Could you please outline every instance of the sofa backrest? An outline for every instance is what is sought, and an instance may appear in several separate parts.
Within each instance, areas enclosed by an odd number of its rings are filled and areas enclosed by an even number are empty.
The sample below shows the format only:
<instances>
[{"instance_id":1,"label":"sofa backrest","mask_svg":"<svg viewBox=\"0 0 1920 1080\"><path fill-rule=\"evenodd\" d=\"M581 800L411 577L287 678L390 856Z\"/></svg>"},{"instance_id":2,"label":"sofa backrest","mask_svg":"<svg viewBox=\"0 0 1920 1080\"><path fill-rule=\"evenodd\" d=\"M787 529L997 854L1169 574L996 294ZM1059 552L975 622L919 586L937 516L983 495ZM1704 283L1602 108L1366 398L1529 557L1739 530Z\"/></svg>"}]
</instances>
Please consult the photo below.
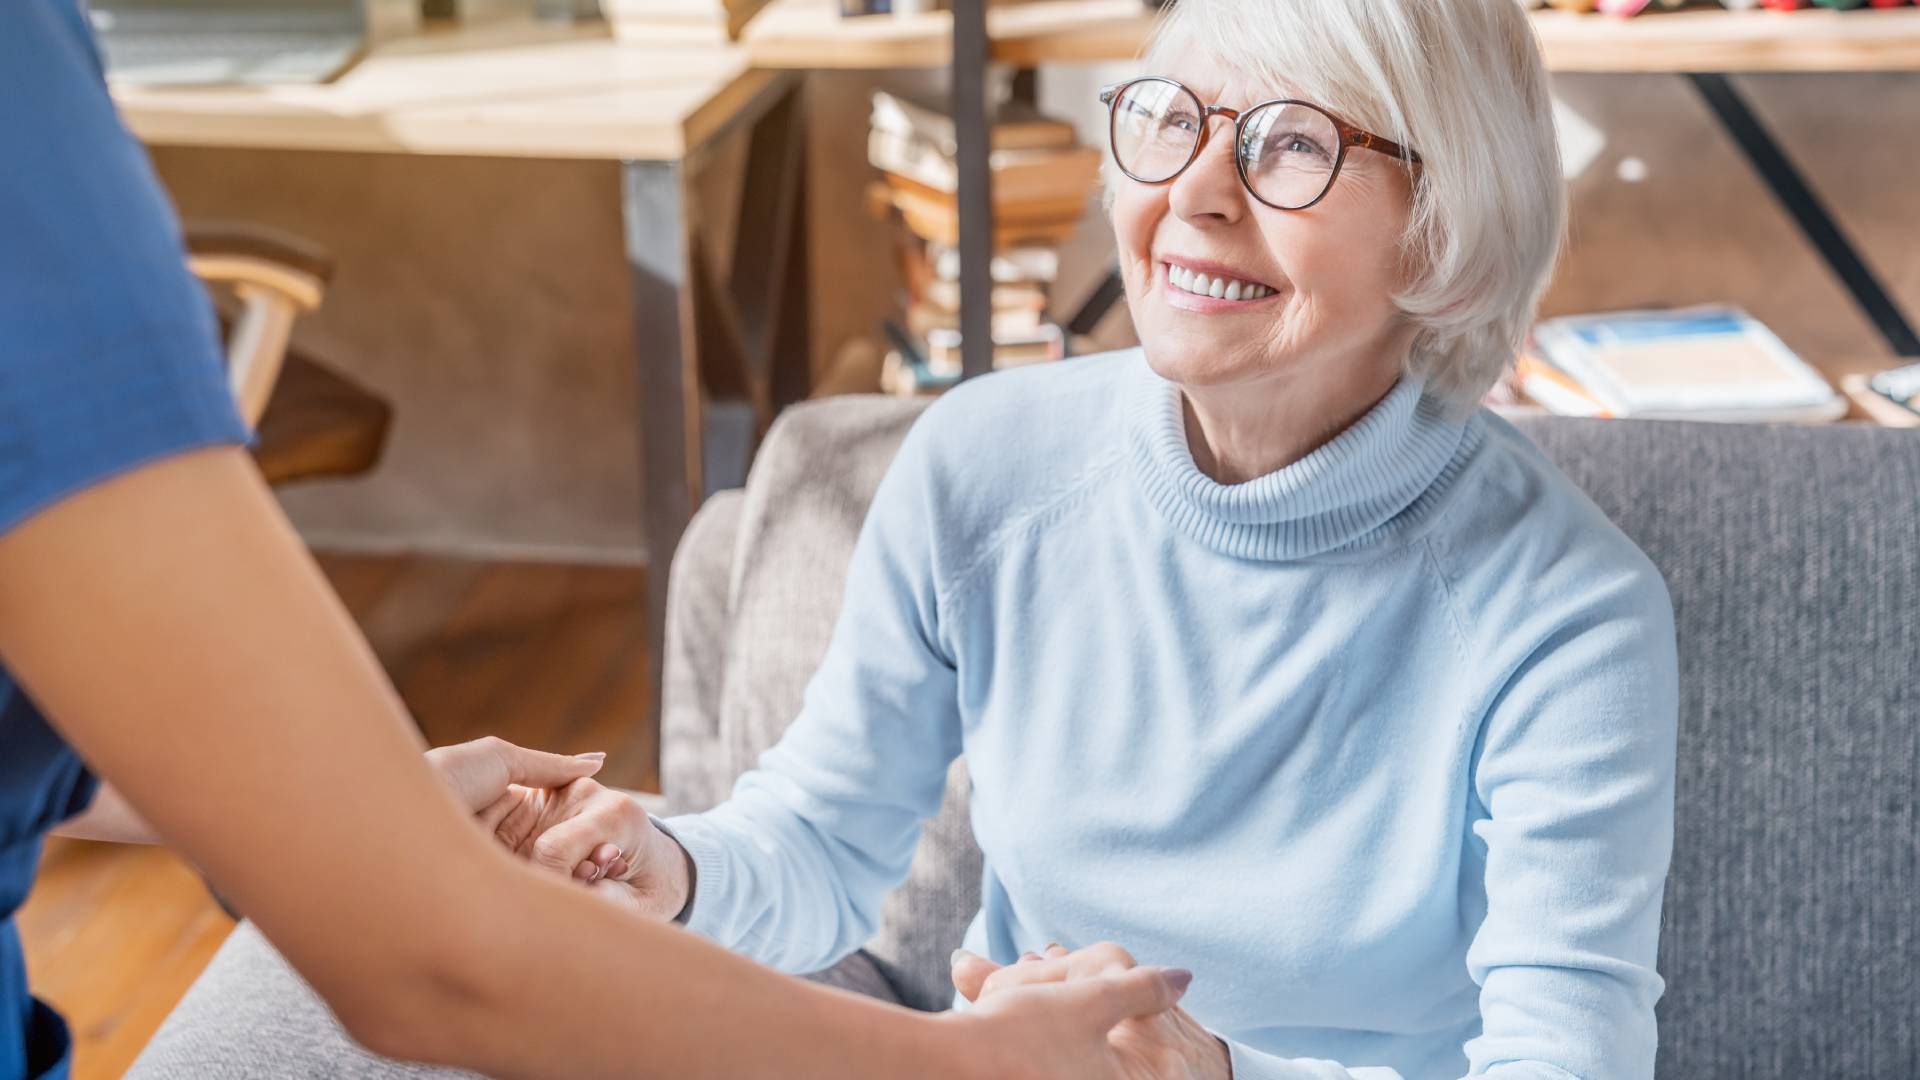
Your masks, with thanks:
<instances>
[{"instance_id":1,"label":"sofa backrest","mask_svg":"<svg viewBox=\"0 0 1920 1080\"><path fill-rule=\"evenodd\" d=\"M1524 417L1515 422L1643 548L1664 573L1676 606L1682 682L1676 846L1663 927L1660 1073L1665 1077L1920 1076L1920 818L1916 816L1920 736L1920 434L1856 426L1822 428ZM822 657L840 605L846 563L872 491L921 404L855 396L810 403L786 411L771 431L749 478L733 565L718 737L730 772L748 768L798 712L805 684ZM923 839L909 881L891 898L883 929L869 949L910 1004L935 1009L950 1001L946 962L978 904L979 860L965 819L965 770L957 766L944 808Z\"/></svg>"}]
</instances>

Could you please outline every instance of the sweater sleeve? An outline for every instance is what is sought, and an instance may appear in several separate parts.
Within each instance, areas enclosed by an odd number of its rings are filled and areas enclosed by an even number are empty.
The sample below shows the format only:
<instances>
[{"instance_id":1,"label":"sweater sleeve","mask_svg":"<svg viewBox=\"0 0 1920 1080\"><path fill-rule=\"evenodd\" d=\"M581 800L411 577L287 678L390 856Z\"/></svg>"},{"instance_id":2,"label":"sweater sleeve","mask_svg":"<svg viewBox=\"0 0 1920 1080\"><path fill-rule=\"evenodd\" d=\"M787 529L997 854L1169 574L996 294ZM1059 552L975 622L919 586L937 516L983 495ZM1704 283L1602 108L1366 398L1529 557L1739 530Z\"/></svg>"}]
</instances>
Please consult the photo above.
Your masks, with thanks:
<instances>
[{"instance_id":1,"label":"sweater sleeve","mask_svg":"<svg viewBox=\"0 0 1920 1080\"><path fill-rule=\"evenodd\" d=\"M670 818L663 824L691 855L697 878L687 926L717 943L787 972L802 973L824 969L865 943L878 927L884 898L906 876L924 822L939 810L949 765L960 753L956 674L952 652L943 640L934 570L935 471L928 465L929 420L935 407L911 428L876 492L854 548L840 613L823 660L806 686L800 713L782 737L737 783L728 801L706 813Z\"/></svg>"},{"instance_id":2,"label":"sweater sleeve","mask_svg":"<svg viewBox=\"0 0 1920 1080\"><path fill-rule=\"evenodd\" d=\"M1655 967L1661 905L1672 842L1678 679L1672 610L1664 586L1655 577L1629 577L1602 589L1532 650L1500 689L1482 725L1472 792L1485 812L1473 828L1484 855L1488 909L1468 952L1469 974L1480 987L1481 1033L1465 1045L1470 1075L1512 1080L1636 1080L1653 1077L1656 1037L1654 1006L1664 985ZM1228 1040L1234 1080L1398 1080L1394 1070L1274 1056Z\"/></svg>"},{"instance_id":3,"label":"sweater sleeve","mask_svg":"<svg viewBox=\"0 0 1920 1080\"><path fill-rule=\"evenodd\" d=\"M1649 564L1642 572L1595 584L1596 600L1558 623L1507 678L1484 717L1473 775L1473 794L1484 811L1472 828L1483 849L1487 911L1466 955L1471 978L1480 986L1482 1033L1464 1046L1473 1072L1510 1080L1652 1078L1657 1040L1654 1007L1664 985L1655 968L1661 907L1672 845L1678 697L1678 667L1671 601Z\"/></svg>"}]
</instances>

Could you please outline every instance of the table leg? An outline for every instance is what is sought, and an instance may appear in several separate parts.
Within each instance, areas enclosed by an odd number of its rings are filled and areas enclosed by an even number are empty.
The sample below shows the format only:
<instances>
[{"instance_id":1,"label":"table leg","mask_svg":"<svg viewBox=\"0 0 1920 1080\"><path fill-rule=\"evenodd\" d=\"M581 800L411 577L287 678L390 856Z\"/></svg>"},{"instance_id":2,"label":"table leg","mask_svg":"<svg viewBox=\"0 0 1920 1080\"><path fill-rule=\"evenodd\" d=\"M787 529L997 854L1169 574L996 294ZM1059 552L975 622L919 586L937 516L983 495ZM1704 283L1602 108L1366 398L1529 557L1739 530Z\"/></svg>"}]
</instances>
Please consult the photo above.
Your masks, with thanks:
<instances>
[{"instance_id":1,"label":"table leg","mask_svg":"<svg viewBox=\"0 0 1920 1080\"><path fill-rule=\"evenodd\" d=\"M1827 208L1809 186L1724 73L1688 73L1687 78L1715 114L1723 129L1735 140L1752 165L1895 352L1906 357L1920 356L1920 339L1879 280L1843 234Z\"/></svg>"},{"instance_id":2,"label":"table leg","mask_svg":"<svg viewBox=\"0 0 1920 1080\"><path fill-rule=\"evenodd\" d=\"M651 670L647 723L660 717L667 584L672 555L705 495L743 484L754 452L779 408L805 397L810 383L809 309L803 82L794 80L776 85L759 106L711 140L745 129L750 139L730 273L723 279L710 256L690 206L690 190L712 159L705 146L682 161L628 161L621 166L625 249L630 270L639 403L643 525L649 568L646 595L646 651Z\"/></svg>"},{"instance_id":3,"label":"table leg","mask_svg":"<svg viewBox=\"0 0 1920 1080\"><path fill-rule=\"evenodd\" d=\"M674 549L697 507L702 489L702 403L691 330L694 318L683 171L680 162L629 161L622 166L625 248L631 276L641 451L642 515L649 571L646 586L646 651L650 666L648 714L641 722L659 722L668 570Z\"/></svg>"}]
</instances>

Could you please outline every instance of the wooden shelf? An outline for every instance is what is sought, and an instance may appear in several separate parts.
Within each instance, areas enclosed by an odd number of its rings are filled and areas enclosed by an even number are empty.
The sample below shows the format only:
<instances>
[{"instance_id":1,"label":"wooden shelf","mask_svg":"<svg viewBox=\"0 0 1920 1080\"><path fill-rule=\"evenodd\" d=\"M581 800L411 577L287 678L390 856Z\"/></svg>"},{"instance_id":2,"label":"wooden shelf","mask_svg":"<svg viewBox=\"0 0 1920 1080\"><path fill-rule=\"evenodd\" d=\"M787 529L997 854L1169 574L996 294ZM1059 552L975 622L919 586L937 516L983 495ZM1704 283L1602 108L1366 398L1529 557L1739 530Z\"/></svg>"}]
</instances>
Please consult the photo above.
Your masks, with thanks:
<instances>
[{"instance_id":1,"label":"wooden shelf","mask_svg":"<svg viewBox=\"0 0 1920 1080\"><path fill-rule=\"evenodd\" d=\"M1920 71L1920 8L1836 10L1811 8L1793 12L1758 10L1739 13L1706 9L1647 14L1630 20L1546 10L1533 15L1549 69L1562 72L1791 72Z\"/></svg>"},{"instance_id":2,"label":"wooden shelf","mask_svg":"<svg viewBox=\"0 0 1920 1080\"><path fill-rule=\"evenodd\" d=\"M1532 15L1549 69L1566 72L1671 72L1920 70L1920 8L1840 10L1810 9L1789 13L1759 10L1739 13L1708 9L1650 13L1630 20L1545 10ZM950 60L951 16L943 10L912 16L841 17L833 0L773 0L745 29L741 41L755 66L779 68L875 68L944 66ZM1051 62L1131 60L1144 42L1154 16L1137 0L1039 0L987 9L988 31L996 61L1022 66Z\"/></svg>"}]
</instances>

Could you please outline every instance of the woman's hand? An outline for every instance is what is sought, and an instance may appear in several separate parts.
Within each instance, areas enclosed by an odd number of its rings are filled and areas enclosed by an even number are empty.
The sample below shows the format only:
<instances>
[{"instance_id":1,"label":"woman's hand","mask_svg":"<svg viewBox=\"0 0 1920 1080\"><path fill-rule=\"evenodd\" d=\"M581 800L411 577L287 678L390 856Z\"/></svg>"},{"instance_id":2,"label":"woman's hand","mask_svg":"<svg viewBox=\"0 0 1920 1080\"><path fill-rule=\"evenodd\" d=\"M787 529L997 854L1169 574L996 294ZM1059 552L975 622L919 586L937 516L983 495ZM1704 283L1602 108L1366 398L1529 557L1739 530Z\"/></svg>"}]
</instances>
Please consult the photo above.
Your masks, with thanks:
<instances>
[{"instance_id":1,"label":"woman's hand","mask_svg":"<svg viewBox=\"0 0 1920 1080\"><path fill-rule=\"evenodd\" d=\"M637 801L624 792L604 787L589 778L551 789L514 785L478 815L503 845L542 867L586 883L597 893L638 913L669 920L678 915L691 897L692 873L689 858L677 842L660 831Z\"/></svg>"},{"instance_id":2,"label":"woman's hand","mask_svg":"<svg viewBox=\"0 0 1920 1080\"><path fill-rule=\"evenodd\" d=\"M506 796L513 784L542 788L559 787L596 774L604 763L605 754L599 752L569 756L525 749L497 737L491 736L426 751L425 758L470 813L480 813Z\"/></svg>"},{"instance_id":3,"label":"woman's hand","mask_svg":"<svg viewBox=\"0 0 1920 1080\"><path fill-rule=\"evenodd\" d=\"M1133 1080L1231 1080L1231 1062L1226 1045L1180 1008L1172 1007L1157 1013L1125 1019L1112 1028L1107 1037L1120 1069L1114 1074ZM962 949L952 957L955 988L978 1007L994 1006L1004 997L1043 984L1102 978L1137 968L1133 957L1117 944L1103 943L1072 952L1058 945L1049 946L1044 955L1028 953L1015 964L1000 966ZM1172 974L1183 991L1191 975L1183 971Z\"/></svg>"}]
</instances>

